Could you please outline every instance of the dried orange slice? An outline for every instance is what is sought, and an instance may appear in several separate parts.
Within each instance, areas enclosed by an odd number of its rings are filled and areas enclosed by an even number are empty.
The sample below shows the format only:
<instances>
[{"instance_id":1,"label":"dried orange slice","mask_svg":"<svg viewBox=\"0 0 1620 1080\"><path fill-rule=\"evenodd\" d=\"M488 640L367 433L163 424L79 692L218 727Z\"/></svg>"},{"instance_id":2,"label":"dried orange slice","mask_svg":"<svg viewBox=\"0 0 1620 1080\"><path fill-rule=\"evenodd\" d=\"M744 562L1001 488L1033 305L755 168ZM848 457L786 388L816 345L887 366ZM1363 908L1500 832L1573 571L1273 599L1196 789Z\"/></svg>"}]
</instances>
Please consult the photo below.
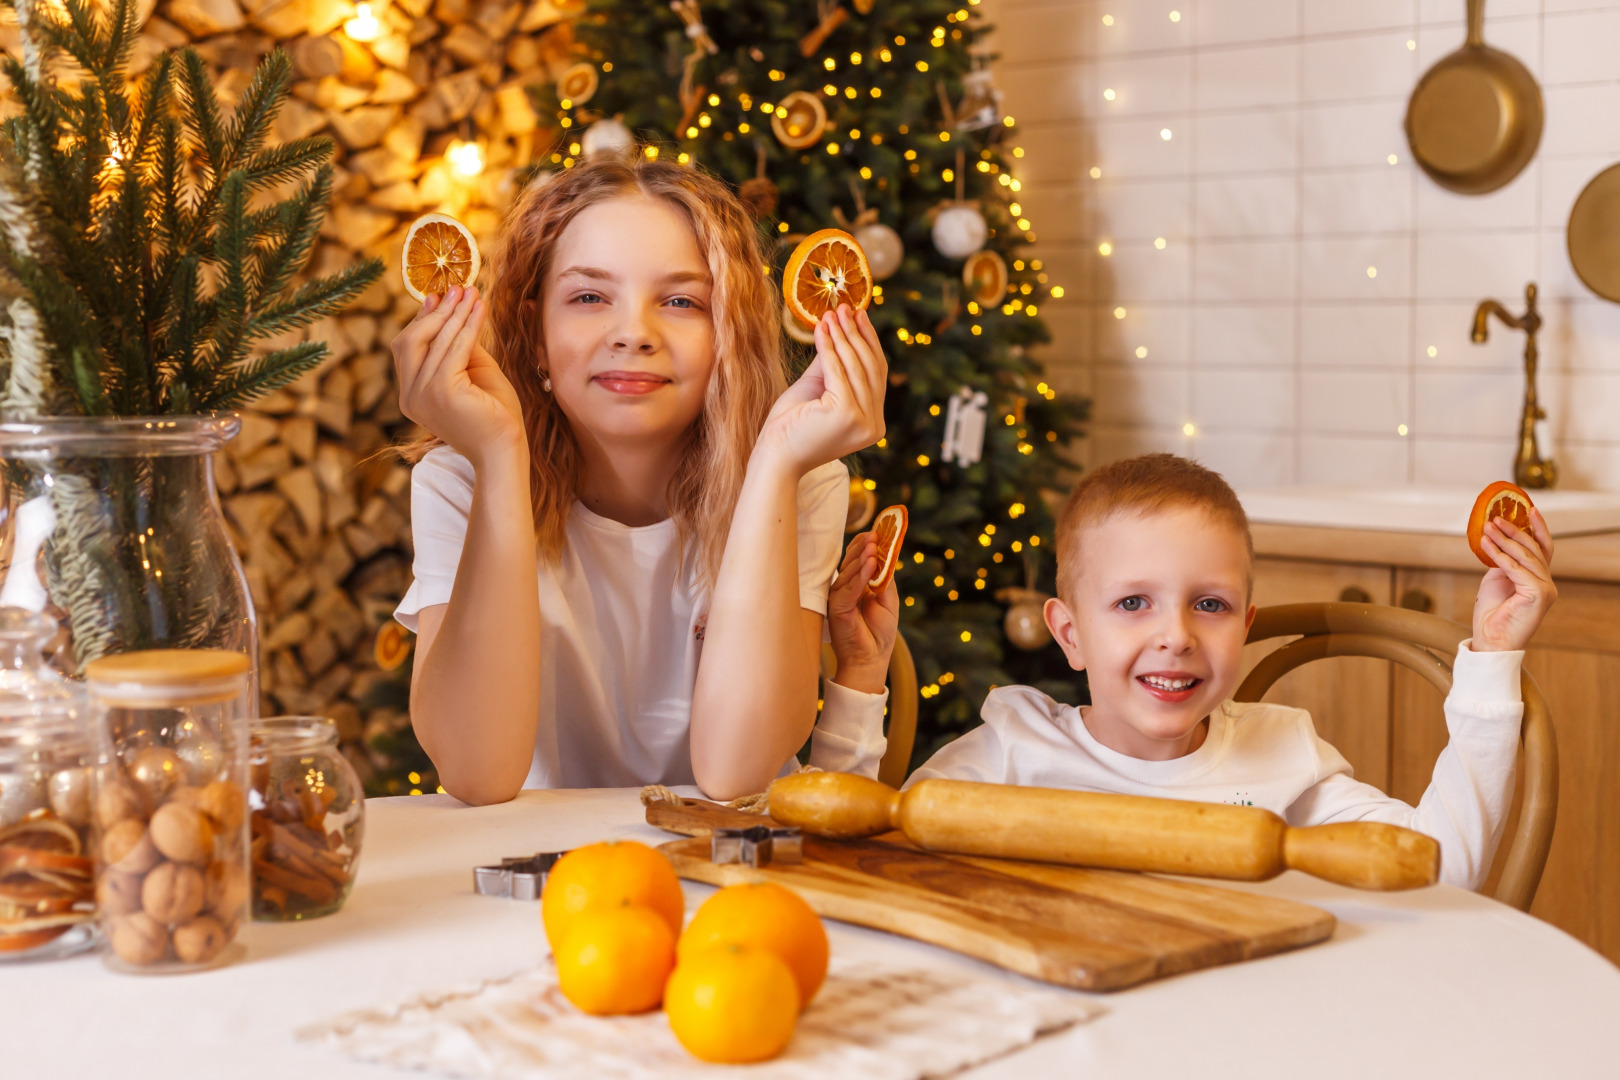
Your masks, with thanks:
<instances>
[{"instance_id":1,"label":"dried orange slice","mask_svg":"<svg viewBox=\"0 0 1620 1080\"><path fill-rule=\"evenodd\" d=\"M809 235L792 253L784 270L783 287L788 310L804 328L813 328L824 314L845 303L857 310L865 310L871 301L872 277L865 255L860 246L850 234L838 229L824 229Z\"/></svg>"},{"instance_id":2,"label":"dried orange slice","mask_svg":"<svg viewBox=\"0 0 1620 1080\"><path fill-rule=\"evenodd\" d=\"M1485 488L1478 497L1471 512L1468 524L1467 535L1470 548L1484 565L1493 568L1497 565L1482 546L1486 523L1499 517L1504 518L1519 528L1528 531L1530 527L1529 511L1534 505L1523 489L1508 481L1498 481Z\"/></svg>"},{"instance_id":3,"label":"dried orange slice","mask_svg":"<svg viewBox=\"0 0 1620 1080\"><path fill-rule=\"evenodd\" d=\"M374 645L374 658L379 668L384 671L391 671L400 667L411 652L412 642L410 634L399 624L391 620L382 625L377 634Z\"/></svg>"},{"instance_id":4,"label":"dried orange slice","mask_svg":"<svg viewBox=\"0 0 1620 1080\"><path fill-rule=\"evenodd\" d=\"M470 231L455 218L440 213L428 213L416 219L409 228L403 249L402 270L406 291L420 303L429 294L444 295L450 287L471 285L476 279L481 265L479 249Z\"/></svg>"},{"instance_id":5,"label":"dried orange slice","mask_svg":"<svg viewBox=\"0 0 1620 1080\"><path fill-rule=\"evenodd\" d=\"M877 545L880 562L877 575L868 584L868 589L873 592L881 591L891 579L899 563L901 547L908 525L908 514L905 505L897 505L887 507L879 513L873 524L873 538Z\"/></svg>"},{"instance_id":6,"label":"dried orange slice","mask_svg":"<svg viewBox=\"0 0 1620 1080\"><path fill-rule=\"evenodd\" d=\"M986 308L1000 305L1005 297L1009 281L1007 264L998 253L985 249L971 254L964 263L962 277L969 298Z\"/></svg>"}]
</instances>

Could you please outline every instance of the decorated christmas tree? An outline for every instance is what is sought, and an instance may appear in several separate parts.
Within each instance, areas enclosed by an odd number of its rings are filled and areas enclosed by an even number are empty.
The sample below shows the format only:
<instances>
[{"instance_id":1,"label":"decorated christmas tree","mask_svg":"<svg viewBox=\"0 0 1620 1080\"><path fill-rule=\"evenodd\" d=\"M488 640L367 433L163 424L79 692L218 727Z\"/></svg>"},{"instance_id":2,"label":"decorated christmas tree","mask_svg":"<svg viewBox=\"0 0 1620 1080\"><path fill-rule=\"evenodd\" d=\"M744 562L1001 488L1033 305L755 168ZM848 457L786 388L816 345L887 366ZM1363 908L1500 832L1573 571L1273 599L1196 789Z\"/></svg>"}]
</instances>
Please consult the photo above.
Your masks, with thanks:
<instances>
[{"instance_id":1,"label":"decorated christmas tree","mask_svg":"<svg viewBox=\"0 0 1620 1080\"><path fill-rule=\"evenodd\" d=\"M832 0L673 0L591 0L574 29L581 60L538 95L541 110L556 116L564 137L542 165L561 170L594 153L639 152L709 169L735 184L776 253L774 274L803 236L827 227L846 227L864 246L878 287L870 312L891 362L886 438L852 462L852 527L886 503L906 503L911 519L900 586L903 632L915 657L923 696L916 760L976 722L980 704L992 685L1033 683L1066 700L1074 700L1077 680L1039 623L1039 589L1053 582L1051 501L1072 465L1063 452L1078 435L1086 403L1056 394L1027 350L1049 340L1038 311L1062 290L1048 285L1020 199L1015 121L1001 112L977 0L851 0L852 9ZM801 365L811 357L806 335L790 316L785 321Z\"/></svg>"}]
</instances>

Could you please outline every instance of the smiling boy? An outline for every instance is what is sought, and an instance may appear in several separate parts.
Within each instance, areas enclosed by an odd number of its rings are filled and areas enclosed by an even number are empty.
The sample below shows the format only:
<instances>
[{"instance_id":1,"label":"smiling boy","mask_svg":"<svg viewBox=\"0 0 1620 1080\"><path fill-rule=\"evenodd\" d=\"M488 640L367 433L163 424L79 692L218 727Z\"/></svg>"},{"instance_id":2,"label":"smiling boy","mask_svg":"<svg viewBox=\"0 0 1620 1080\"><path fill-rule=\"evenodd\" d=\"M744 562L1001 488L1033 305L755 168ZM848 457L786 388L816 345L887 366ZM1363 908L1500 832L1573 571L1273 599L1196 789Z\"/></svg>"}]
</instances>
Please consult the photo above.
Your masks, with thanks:
<instances>
[{"instance_id":1,"label":"smiling boy","mask_svg":"<svg viewBox=\"0 0 1620 1080\"><path fill-rule=\"evenodd\" d=\"M1533 511L1528 533L1499 518L1487 526L1485 547L1498 564L1484 575L1474 610L1472 638L1459 647L1445 711L1451 740L1436 764L1431 784L1415 808L1355 779L1344 757L1316 734L1308 711L1272 703L1237 703L1230 699L1242 676L1242 650L1252 618L1252 542L1242 505L1221 476L1181 457L1155 454L1106 465L1086 476L1071 494L1057 522L1058 597L1047 602L1044 617L1073 669L1087 671L1092 703L1079 708L1058 703L1033 688L1012 685L991 691L981 711L985 724L941 749L908 782L935 777L1254 805L1274 811L1296 826L1363 820L1393 823L1428 834L1442 844L1442 881L1471 889L1483 884L1510 805L1522 710L1519 681L1523 649L1557 594L1549 571L1552 544L1543 518Z\"/></svg>"}]
</instances>

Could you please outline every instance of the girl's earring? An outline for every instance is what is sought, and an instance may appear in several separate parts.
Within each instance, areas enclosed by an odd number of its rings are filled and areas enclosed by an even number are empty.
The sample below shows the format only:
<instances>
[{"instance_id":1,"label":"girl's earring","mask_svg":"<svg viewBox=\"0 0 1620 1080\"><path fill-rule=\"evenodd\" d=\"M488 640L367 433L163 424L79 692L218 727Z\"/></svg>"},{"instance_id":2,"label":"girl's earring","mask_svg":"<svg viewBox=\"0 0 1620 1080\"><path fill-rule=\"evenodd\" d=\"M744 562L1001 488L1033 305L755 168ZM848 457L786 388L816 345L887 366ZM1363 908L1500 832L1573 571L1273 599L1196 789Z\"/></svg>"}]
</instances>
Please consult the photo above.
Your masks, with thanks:
<instances>
[{"instance_id":1,"label":"girl's earring","mask_svg":"<svg viewBox=\"0 0 1620 1080\"><path fill-rule=\"evenodd\" d=\"M552 380L550 379L549 375L543 375L542 380L542 388L544 392L551 393L553 388Z\"/></svg>"}]
</instances>

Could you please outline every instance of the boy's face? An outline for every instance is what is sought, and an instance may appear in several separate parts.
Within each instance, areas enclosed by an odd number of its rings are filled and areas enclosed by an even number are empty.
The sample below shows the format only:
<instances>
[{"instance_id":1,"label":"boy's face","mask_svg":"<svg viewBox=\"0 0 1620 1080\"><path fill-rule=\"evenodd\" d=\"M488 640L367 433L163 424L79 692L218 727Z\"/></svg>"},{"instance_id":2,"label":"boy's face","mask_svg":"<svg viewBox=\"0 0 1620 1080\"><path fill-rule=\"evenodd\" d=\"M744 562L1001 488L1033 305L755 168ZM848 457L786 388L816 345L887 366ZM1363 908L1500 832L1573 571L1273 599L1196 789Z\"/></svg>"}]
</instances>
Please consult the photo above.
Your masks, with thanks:
<instances>
[{"instance_id":1,"label":"boy's face","mask_svg":"<svg viewBox=\"0 0 1620 1080\"><path fill-rule=\"evenodd\" d=\"M1203 740L1200 722L1236 689L1241 671L1241 651L1255 610L1249 603L1250 561L1243 533L1197 508L1178 508L1144 515L1127 513L1086 528L1078 550L1082 566L1071 596L1046 602L1046 621L1074 669L1087 671L1092 703L1084 719L1092 735L1111 749L1141 759L1166 760L1190 754Z\"/></svg>"}]
</instances>

